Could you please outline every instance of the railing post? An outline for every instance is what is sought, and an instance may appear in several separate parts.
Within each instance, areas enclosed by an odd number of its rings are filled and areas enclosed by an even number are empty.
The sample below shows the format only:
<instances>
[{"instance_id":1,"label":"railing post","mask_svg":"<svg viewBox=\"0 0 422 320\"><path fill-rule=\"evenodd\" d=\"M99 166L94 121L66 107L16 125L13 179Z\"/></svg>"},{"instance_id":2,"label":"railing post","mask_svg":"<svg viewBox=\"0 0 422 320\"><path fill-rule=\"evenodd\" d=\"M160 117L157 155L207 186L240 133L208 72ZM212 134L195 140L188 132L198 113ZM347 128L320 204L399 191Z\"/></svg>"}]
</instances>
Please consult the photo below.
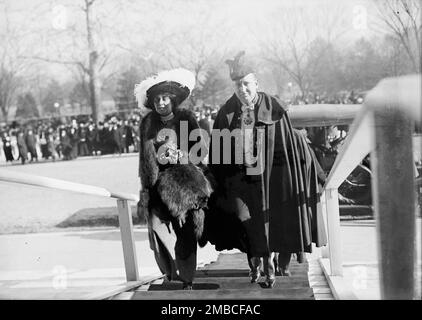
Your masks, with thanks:
<instances>
[{"instance_id":1,"label":"railing post","mask_svg":"<svg viewBox=\"0 0 422 320\"><path fill-rule=\"evenodd\" d=\"M339 213L338 190L333 188L325 189L326 203L327 221L328 243L329 247L330 267L331 276L342 276L343 274L342 266L341 245L340 217Z\"/></svg>"},{"instance_id":2,"label":"railing post","mask_svg":"<svg viewBox=\"0 0 422 320\"><path fill-rule=\"evenodd\" d=\"M122 243L123 249L126 277L127 281L138 281L139 279L135 242L134 238L133 229L131 209L127 200L118 199L117 204L119 219L119 223Z\"/></svg>"},{"instance_id":3,"label":"railing post","mask_svg":"<svg viewBox=\"0 0 422 320\"><path fill-rule=\"evenodd\" d=\"M415 295L414 263L415 253L415 229L416 225L413 159L411 134L413 130L413 122L402 110L385 106L374 107L375 135L375 149L372 154L371 161L374 171L374 181L372 185L374 208L377 226L379 269L380 267L380 279L381 299L413 299Z\"/></svg>"},{"instance_id":4,"label":"railing post","mask_svg":"<svg viewBox=\"0 0 422 320\"><path fill-rule=\"evenodd\" d=\"M321 200L321 207L323 218L325 229L326 230L328 230L327 221L327 215L326 198L325 191L323 191L321 195L320 202ZM329 258L329 248L328 243L327 245L322 247L321 250L321 257L324 258Z\"/></svg>"}]
</instances>

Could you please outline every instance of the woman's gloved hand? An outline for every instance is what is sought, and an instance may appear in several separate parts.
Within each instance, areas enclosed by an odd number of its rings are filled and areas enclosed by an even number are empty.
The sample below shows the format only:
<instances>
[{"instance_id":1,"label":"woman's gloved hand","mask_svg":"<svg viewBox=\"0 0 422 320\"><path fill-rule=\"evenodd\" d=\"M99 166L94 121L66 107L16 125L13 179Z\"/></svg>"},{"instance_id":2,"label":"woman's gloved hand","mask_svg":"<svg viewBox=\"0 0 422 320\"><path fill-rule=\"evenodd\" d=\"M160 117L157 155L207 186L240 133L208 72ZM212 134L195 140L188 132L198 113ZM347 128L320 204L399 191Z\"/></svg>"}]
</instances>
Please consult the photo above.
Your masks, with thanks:
<instances>
[{"instance_id":1,"label":"woman's gloved hand","mask_svg":"<svg viewBox=\"0 0 422 320\"><path fill-rule=\"evenodd\" d=\"M141 190L137 207L137 214L140 219L146 218L148 215L149 195L149 191L145 190Z\"/></svg>"}]
</instances>

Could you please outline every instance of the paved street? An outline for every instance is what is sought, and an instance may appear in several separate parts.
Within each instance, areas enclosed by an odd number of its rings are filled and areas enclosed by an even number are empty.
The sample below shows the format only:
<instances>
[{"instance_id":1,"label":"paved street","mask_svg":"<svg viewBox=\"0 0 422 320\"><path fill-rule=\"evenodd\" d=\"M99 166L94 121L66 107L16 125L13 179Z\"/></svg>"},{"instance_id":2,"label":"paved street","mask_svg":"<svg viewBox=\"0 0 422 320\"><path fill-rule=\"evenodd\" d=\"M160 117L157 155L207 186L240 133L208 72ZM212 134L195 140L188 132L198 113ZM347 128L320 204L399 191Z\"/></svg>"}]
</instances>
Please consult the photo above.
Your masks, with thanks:
<instances>
[{"instance_id":1,"label":"paved street","mask_svg":"<svg viewBox=\"0 0 422 320\"><path fill-rule=\"evenodd\" d=\"M342 244L343 274L344 278L358 299L368 300L380 299L379 282L378 256L377 254L376 229L374 224L346 222L342 226ZM416 225L417 238L416 236L417 258L416 292L420 300L421 294L421 229L422 221L418 217Z\"/></svg>"},{"instance_id":2,"label":"paved street","mask_svg":"<svg viewBox=\"0 0 422 320\"><path fill-rule=\"evenodd\" d=\"M0 212L1 216L0 227L0 234L22 232L34 232L49 231L56 225L80 210L87 208L105 208L116 207L116 201L112 199L67 192L3 182L0 181ZM79 158L71 161L61 161L29 164L25 165L1 166L0 170L6 170L37 175L101 187L115 191L137 194L139 190L138 165L138 157L136 153L119 155L98 157Z\"/></svg>"}]
</instances>

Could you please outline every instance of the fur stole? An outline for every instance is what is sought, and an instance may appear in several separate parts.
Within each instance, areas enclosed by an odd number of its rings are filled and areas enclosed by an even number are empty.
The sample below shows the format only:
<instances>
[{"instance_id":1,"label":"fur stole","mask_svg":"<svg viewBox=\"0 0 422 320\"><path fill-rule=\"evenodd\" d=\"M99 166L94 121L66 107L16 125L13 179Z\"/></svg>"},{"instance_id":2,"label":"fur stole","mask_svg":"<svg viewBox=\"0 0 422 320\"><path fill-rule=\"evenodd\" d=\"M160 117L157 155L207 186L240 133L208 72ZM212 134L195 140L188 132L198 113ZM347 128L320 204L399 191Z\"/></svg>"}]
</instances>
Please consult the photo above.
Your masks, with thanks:
<instances>
[{"instance_id":1,"label":"fur stole","mask_svg":"<svg viewBox=\"0 0 422 320\"><path fill-rule=\"evenodd\" d=\"M156 190L161 201L167 207L169 215L168 219L175 218L179 221L185 222L189 215L193 219L195 237L199 239L203 233L204 218L205 220L203 209L207 206L207 202L212 192L213 188L204 171L200 167L193 164L177 164L171 165L162 171L159 170L158 164L156 158L157 157L154 145L154 140L158 133L161 127L159 115L154 112L150 112L143 119L140 126L140 142L139 173L143 189L148 190L152 189ZM173 120L175 132L179 134L180 121L188 121L189 131L199 127L193 112L188 110L178 109Z\"/></svg>"},{"instance_id":2,"label":"fur stole","mask_svg":"<svg viewBox=\"0 0 422 320\"><path fill-rule=\"evenodd\" d=\"M176 164L159 173L156 187L161 199L168 209L172 217L184 222L188 214L192 214L195 235L198 240L201 237L205 218L203 209L207 206L207 202L212 192L211 184L200 168L192 164L180 165L182 164Z\"/></svg>"},{"instance_id":3,"label":"fur stole","mask_svg":"<svg viewBox=\"0 0 422 320\"><path fill-rule=\"evenodd\" d=\"M140 140L139 163L139 175L143 189L148 189L154 186L158 178L158 174L159 170L156 158L157 158L156 152L154 146L154 140L162 127L160 117L156 112L149 112L142 120L140 126ZM185 109L177 109L174 119L172 121L176 134L179 135L181 121L188 121L189 131L200 127L199 126L192 111Z\"/></svg>"}]
</instances>

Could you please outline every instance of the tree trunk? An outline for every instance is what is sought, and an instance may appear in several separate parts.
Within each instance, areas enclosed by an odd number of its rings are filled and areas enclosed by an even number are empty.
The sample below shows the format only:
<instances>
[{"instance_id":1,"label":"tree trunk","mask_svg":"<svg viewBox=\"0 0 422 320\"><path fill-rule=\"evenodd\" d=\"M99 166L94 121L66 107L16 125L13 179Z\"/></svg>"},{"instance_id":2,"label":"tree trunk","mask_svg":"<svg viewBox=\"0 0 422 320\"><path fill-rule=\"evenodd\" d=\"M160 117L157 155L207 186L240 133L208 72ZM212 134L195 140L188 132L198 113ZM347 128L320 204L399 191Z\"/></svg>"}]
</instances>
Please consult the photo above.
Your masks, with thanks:
<instances>
[{"instance_id":1,"label":"tree trunk","mask_svg":"<svg viewBox=\"0 0 422 320\"><path fill-rule=\"evenodd\" d=\"M85 0L85 13L87 33L87 39L89 51L89 64L88 71L89 81L90 101L93 121L96 123L99 121L100 112L100 85L98 77L98 60L99 56L95 46L92 27L91 22L91 10L95 0Z\"/></svg>"},{"instance_id":2,"label":"tree trunk","mask_svg":"<svg viewBox=\"0 0 422 320\"><path fill-rule=\"evenodd\" d=\"M8 110L2 106L1 109L3 120L3 121L7 123L8 117Z\"/></svg>"},{"instance_id":3,"label":"tree trunk","mask_svg":"<svg viewBox=\"0 0 422 320\"><path fill-rule=\"evenodd\" d=\"M92 117L95 124L101 119L100 100L100 85L98 77L98 55L96 51L90 52L89 67L89 80L90 102L92 113Z\"/></svg>"}]
</instances>

